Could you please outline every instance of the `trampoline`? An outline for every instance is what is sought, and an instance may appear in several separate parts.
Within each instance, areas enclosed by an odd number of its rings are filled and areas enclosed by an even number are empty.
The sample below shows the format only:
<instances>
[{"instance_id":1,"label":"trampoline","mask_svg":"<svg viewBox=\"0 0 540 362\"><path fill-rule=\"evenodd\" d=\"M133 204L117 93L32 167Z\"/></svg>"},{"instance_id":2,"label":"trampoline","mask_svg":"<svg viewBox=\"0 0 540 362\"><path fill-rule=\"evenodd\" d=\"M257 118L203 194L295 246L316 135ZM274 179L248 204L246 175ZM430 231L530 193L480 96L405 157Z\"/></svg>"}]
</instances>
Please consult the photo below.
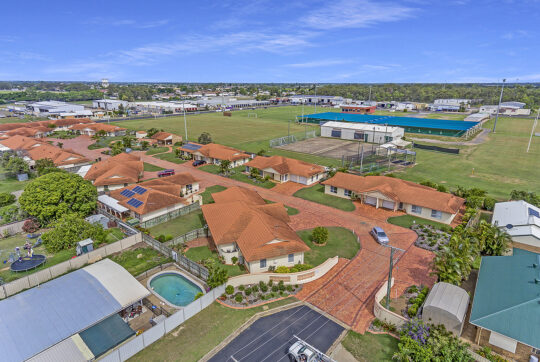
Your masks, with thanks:
<instances>
[{"instance_id":1,"label":"trampoline","mask_svg":"<svg viewBox=\"0 0 540 362\"><path fill-rule=\"evenodd\" d=\"M17 272L21 272L30 270L36 268L44 263L45 263L46 259L45 255L36 254L31 257L24 257L20 260L17 260L12 263L10 267L11 271Z\"/></svg>"}]
</instances>

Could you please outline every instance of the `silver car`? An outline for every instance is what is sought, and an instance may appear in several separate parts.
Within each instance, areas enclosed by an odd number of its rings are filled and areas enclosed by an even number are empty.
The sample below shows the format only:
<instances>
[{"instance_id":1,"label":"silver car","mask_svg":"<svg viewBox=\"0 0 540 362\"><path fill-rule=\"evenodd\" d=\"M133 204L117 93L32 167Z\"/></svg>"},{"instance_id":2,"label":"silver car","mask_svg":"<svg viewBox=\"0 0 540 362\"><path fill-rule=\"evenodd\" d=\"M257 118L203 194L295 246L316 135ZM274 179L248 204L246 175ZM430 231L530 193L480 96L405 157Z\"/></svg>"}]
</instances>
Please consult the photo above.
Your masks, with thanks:
<instances>
[{"instance_id":1,"label":"silver car","mask_svg":"<svg viewBox=\"0 0 540 362\"><path fill-rule=\"evenodd\" d=\"M382 228L378 227L373 227L370 233L374 238L374 239L381 244L385 244L385 245L389 243L389 239L387 235Z\"/></svg>"}]
</instances>

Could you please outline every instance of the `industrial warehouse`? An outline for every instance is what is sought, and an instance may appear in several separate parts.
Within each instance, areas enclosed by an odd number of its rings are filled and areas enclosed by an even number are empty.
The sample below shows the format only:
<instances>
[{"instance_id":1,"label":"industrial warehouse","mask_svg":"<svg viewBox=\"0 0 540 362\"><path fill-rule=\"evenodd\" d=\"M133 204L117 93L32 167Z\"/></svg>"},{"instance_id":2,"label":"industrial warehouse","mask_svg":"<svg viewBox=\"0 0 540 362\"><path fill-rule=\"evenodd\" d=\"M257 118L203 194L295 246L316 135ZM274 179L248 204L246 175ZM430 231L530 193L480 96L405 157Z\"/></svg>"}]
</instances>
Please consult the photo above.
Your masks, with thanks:
<instances>
[{"instance_id":1,"label":"industrial warehouse","mask_svg":"<svg viewBox=\"0 0 540 362\"><path fill-rule=\"evenodd\" d=\"M412 133L429 134L455 137L466 136L480 128L481 122L458 121L439 119L424 119L408 117L383 116L359 114L351 114L331 112L325 112L301 116L297 116L297 121L309 123L319 123L331 121L346 122L363 123L385 125L395 127L402 127L408 133Z\"/></svg>"}]
</instances>

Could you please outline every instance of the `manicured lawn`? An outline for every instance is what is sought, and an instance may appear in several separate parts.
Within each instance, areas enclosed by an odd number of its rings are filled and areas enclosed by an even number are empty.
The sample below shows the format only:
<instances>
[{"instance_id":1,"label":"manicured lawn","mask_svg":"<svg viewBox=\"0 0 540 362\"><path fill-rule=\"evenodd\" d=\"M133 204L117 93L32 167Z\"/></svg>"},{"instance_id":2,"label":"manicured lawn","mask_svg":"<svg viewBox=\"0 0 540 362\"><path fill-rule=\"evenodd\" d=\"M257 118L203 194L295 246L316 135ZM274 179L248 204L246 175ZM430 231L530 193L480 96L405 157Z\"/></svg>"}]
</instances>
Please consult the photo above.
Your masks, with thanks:
<instances>
[{"instance_id":1,"label":"manicured lawn","mask_svg":"<svg viewBox=\"0 0 540 362\"><path fill-rule=\"evenodd\" d=\"M325 246L316 246L311 240L311 236L313 229L303 230L296 233L300 236L300 238L312 249L304 254L304 262L313 266L316 266L321 264L329 258L337 256L349 259L351 259L356 255L360 248L360 245L355 235L348 229L340 227L328 227L329 237Z\"/></svg>"},{"instance_id":2,"label":"manicured lawn","mask_svg":"<svg viewBox=\"0 0 540 362\"><path fill-rule=\"evenodd\" d=\"M146 155L155 155L155 154L167 152L170 149L167 147L157 147L153 148L150 148L147 152L146 150Z\"/></svg>"},{"instance_id":3,"label":"manicured lawn","mask_svg":"<svg viewBox=\"0 0 540 362\"><path fill-rule=\"evenodd\" d=\"M122 239L126 237L125 236L123 232L118 228L111 228L107 230L108 234L107 234L105 242L108 243L112 243Z\"/></svg>"},{"instance_id":4,"label":"manicured lawn","mask_svg":"<svg viewBox=\"0 0 540 362\"><path fill-rule=\"evenodd\" d=\"M444 229L449 227L449 225L426 219L425 219L410 215L402 215L395 217L390 217L387 221L392 224L400 226L406 228L410 228L413 224L430 225L440 229L442 228Z\"/></svg>"},{"instance_id":5,"label":"manicured lawn","mask_svg":"<svg viewBox=\"0 0 540 362\"><path fill-rule=\"evenodd\" d=\"M348 351L359 361L373 362L384 361L391 361L394 353L398 350L398 339L388 335L378 335L367 332L363 335L350 330L344 339L343 338L342 344L345 348Z\"/></svg>"},{"instance_id":6,"label":"manicured lawn","mask_svg":"<svg viewBox=\"0 0 540 362\"><path fill-rule=\"evenodd\" d=\"M206 224L202 214L202 211L198 210L163 223L150 228L150 232L153 237L157 237L160 235L170 235L174 237L182 235L190 231L201 228Z\"/></svg>"},{"instance_id":7,"label":"manicured lawn","mask_svg":"<svg viewBox=\"0 0 540 362\"><path fill-rule=\"evenodd\" d=\"M235 265L231 265L219 264L218 256L217 252L213 252L206 246L197 247L191 248L186 252L186 257L196 262L199 262L206 259L211 258L215 259L219 266L227 270L229 277L235 276L247 273L243 266Z\"/></svg>"},{"instance_id":8,"label":"manicured lawn","mask_svg":"<svg viewBox=\"0 0 540 362\"><path fill-rule=\"evenodd\" d=\"M0 180L0 192L7 192L11 193L11 192L24 189L25 187L30 181L19 181L15 178L8 178L10 179L6 179Z\"/></svg>"},{"instance_id":9,"label":"manicured lawn","mask_svg":"<svg viewBox=\"0 0 540 362\"><path fill-rule=\"evenodd\" d=\"M276 184L270 181L266 181L260 182L251 178L247 175L243 173L245 166L238 166L240 167L233 168L229 174L229 178L246 183L266 188L273 188ZM219 166L211 164L213 165L206 165L199 167L200 170L214 174L219 174L220 170Z\"/></svg>"},{"instance_id":10,"label":"manicured lawn","mask_svg":"<svg viewBox=\"0 0 540 362\"><path fill-rule=\"evenodd\" d=\"M428 180L438 183L443 183L451 189L461 186L468 188L475 187L487 190L490 195L501 200L507 200L512 189L525 190L540 193L540 168L537 163L540 158L540 141L539 137L533 137L529 153L525 153L534 119L527 119L500 117L497 126L496 134L490 133L486 142L476 146L460 146L460 155L454 155L417 149L417 165L397 175L401 178L417 182ZM484 128L493 128L493 119L483 125Z\"/></svg>"},{"instance_id":11,"label":"manicured lawn","mask_svg":"<svg viewBox=\"0 0 540 362\"><path fill-rule=\"evenodd\" d=\"M290 215L297 215L299 212L299 210L295 208L284 205L287 210L287 214ZM268 204L274 203L273 201L267 200L265 199L264 201Z\"/></svg>"},{"instance_id":12,"label":"manicured lawn","mask_svg":"<svg viewBox=\"0 0 540 362\"><path fill-rule=\"evenodd\" d=\"M324 193L324 185L318 184L307 188L300 189L299 191L295 192L293 196L325 205L339 209L345 211L354 211L355 207L352 201L347 199L342 198L330 195Z\"/></svg>"},{"instance_id":13,"label":"manicured lawn","mask_svg":"<svg viewBox=\"0 0 540 362\"><path fill-rule=\"evenodd\" d=\"M200 360L203 356L224 340L226 337L236 330L251 317L255 314L263 311L263 306L259 307L242 310L237 310L226 307L216 302L215 302L191 318L170 333L149 346L131 358L130 361L166 361L189 362ZM291 297L268 304L264 306L271 309L298 301L295 298Z\"/></svg>"},{"instance_id":14,"label":"manicured lawn","mask_svg":"<svg viewBox=\"0 0 540 362\"><path fill-rule=\"evenodd\" d=\"M174 152L169 152L171 153L165 153L154 155L155 158L159 158L159 159L171 162L178 164L181 164L186 162L186 160L181 159L177 157L176 156Z\"/></svg>"},{"instance_id":15,"label":"manicured lawn","mask_svg":"<svg viewBox=\"0 0 540 362\"><path fill-rule=\"evenodd\" d=\"M126 251L116 255L110 256L110 259L119 264L134 276L136 276L159 265L172 261L172 259L166 257L151 247L144 247ZM141 254L141 258L136 257Z\"/></svg>"},{"instance_id":16,"label":"manicured lawn","mask_svg":"<svg viewBox=\"0 0 540 362\"><path fill-rule=\"evenodd\" d=\"M144 162L143 164L144 168L144 172L145 171L149 172L160 171L164 169L160 167L149 163Z\"/></svg>"},{"instance_id":17,"label":"manicured lawn","mask_svg":"<svg viewBox=\"0 0 540 362\"><path fill-rule=\"evenodd\" d=\"M88 146L88 149L92 150L95 149L105 148L109 147L109 144L114 141L120 140L124 137L122 136L118 136L114 137L103 137L99 139L94 143Z\"/></svg>"},{"instance_id":18,"label":"manicured lawn","mask_svg":"<svg viewBox=\"0 0 540 362\"><path fill-rule=\"evenodd\" d=\"M214 199L212 198L211 194L223 191L227 189L226 187L219 185L212 185L214 186L207 187L204 192L201 193L203 205L204 204L214 203Z\"/></svg>"}]
</instances>

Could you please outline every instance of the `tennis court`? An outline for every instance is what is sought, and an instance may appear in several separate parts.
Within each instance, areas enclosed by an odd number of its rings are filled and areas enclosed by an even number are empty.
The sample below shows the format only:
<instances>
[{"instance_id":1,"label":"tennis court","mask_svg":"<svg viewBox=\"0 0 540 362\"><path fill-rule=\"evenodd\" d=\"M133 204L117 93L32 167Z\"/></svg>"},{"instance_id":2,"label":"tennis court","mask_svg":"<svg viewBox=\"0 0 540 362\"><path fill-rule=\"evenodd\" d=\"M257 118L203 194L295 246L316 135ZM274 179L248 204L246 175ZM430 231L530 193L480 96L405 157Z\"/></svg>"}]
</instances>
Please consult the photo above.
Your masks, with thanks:
<instances>
[{"instance_id":1,"label":"tennis court","mask_svg":"<svg viewBox=\"0 0 540 362\"><path fill-rule=\"evenodd\" d=\"M288 349L296 340L295 335L321 351L326 352L343 331L343 327L307 306L299 306L257 320L214 356L210 361L216 362L220 361L265 362L289 361L287 354Z\"/></svg>"}]
</instances>

